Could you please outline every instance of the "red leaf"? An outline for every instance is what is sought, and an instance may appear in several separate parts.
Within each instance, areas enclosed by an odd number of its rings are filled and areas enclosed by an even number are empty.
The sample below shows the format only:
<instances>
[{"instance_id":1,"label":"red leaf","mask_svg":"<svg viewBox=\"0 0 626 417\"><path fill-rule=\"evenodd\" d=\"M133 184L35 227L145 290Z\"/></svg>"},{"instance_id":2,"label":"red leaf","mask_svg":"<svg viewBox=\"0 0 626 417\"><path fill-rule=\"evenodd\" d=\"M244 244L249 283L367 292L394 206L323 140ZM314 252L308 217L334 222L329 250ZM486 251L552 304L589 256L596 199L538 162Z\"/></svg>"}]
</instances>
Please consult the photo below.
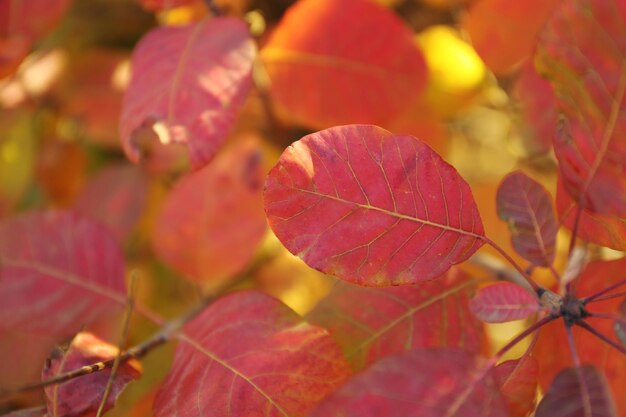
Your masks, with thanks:
<instances>
[{"instance_id":1,"label":"red leaf","mask_svg":"<svg viewBox=\"0 0 626 417\"><path fill-rule=\"evenodd\" d=\"M620 416L626 416L626 398L623 394L626 390L626 356L579 327L575 325L572 329L576 347L582 363L594 365L605 375L612 390ZM557 373L565 368L573 366L571 356L564 348L568 343L563 323L559 321L547 325L541 330L533 353L540 365L539 381L543 388L547 388ZM626 268L626 258L612 261L597 261L589 263L577 281L577 296L582 297L587 296L623 279ZM616 298L586 305L589 312L601 312L615 314L621 300ZM597 330L606 335L610 335L613 331L613 320L589 318L585 320Z\"/></svg>"},{"instance_id":2,"label":"red leaf","mask_svg":"<svg viewBox=\"0 0 626 417\"><path fill-rule=\"evenodd\" d=\"M238 292L221 298L185 327L181 343L178 347L172 369L155 398L154 417L169 416L189 417L201 415L207 417L228 415L242 417L265 416L288 416L293 417L306 415L310 408L339 386L349 374L349 366L324 329L306 324L300 317L277 300L258 292Z\"/></svg>"},{"instance_id":3,"label":"red leaf","mask_svg":"<svg viewBox=\"0 0 626 417\"><path fill-rule=\"evenodd\" d=\"M590 212L589 210L583 209L580 216L577 232L577 236L582 239L599 245L622 251L626 251L626 222L623 220L614 216ZM557 184L557 210L563 224L571 230L574 226L576 217L576 205L572 200L563 187L560 175Z\"/></svg>"},{"instance_id":4,"label":"red leaf","mask_svg":"<svg viewBox=\"0 0 626 417\"><path fill-rule=\"evenodd\" d=\"M111 370L107 369L76 379L71 380L60 385L48 386L45 390L49 415L61 417L86 417L93 416L98 409L102 400L102 396L110 376ZM81 332L73 339L69 349L65 352L59 350L53 351L47 362L42 374L42 379L48 379L65 372L98 362L113 359L118 353L118 349L89 333ZM105 411L113 408L118 397L128 383L140 377L143 372L140 363L134 359L119 365L110 393L104 408Z\"/></svg>"},{"instance_id":5,"label":"red leaf","mask_svg":"<svg viewBox=\"0 0 626 417\"><path fill-rule=\"evenodd\" d=\"M224 142L251 85L251 72L255 51L255 46L248 33L245 23L233 18L215 18L187 26L158 28L147 34L136 47L132 60L133 76L124 97L120 128L121 137L126 153L132 161L137 162L143 157L142 153L148 145L142 142L141 133L145 128L151 128L158 135L160 144L181 144L187 146L192 166L199 169L210 160Z\"/></svg>"},{"instance_id":6,"label":"red leaf","mask_svg":"<svg viewBox=\"0 0 626 417\"><path fill-rule=\"evenodd\" d=\"M355 369L360 369L386 356L417 348L444 347L460 347L470 352L479 353L481 348L482 326L469 312L468 300L475 287L475 283L459 270L451 269L446 276L434 281L422 283L418 285L386 288L367 288L339 282L326 299L322 300L308 316L311 321L329 330Z\"/></svg>"},{"instance_id":7,"label":"red leaf","mask_svg":"<svg viewBox=\"0 0 626 417\"><path fill-rule=\"evenodd\" d=\"M104 227L69 212L51 211L25 214L8 219L0 224L0 314L0 326L8 329L15 328L59 336L67 336L75 333L78 329L126 304L123 257L115 240Z\"/></svg>"},{"instance_id":8,"label":"red leaf","mask_svg":"<svg viewBox=\"0 0 626 417\"><path fill-rule=\"evenodd\" d=\"M541 309L537 298L524 289L517 285L506 282L501 282L480 289L475 297L471 300L470 305L472 312L481 320L492 323L499 323L522 319L527 317L537 312Z\"/></svg>"},{"instance_id":9,"label":"red leaf","mask_svg":"<svg viewBox=\"0 0 626 417\"><path fill-rule=\"evenodd\" d=\"M542 34L538 49L539 67L551 81L555 90L560 111L564 116L554 146L565 188L575 201L590 211L626 218L626 148L623 137L626 126L626 113L624 109L624 94L626 87L626 66L623 58L626 53L626 45L622 41L626 36L626 10L621 14L613 1L567 0L562 3Z\"/></svg>"},{"instance_id":10,"label":"red leaf","mask_svg":"<svg viewBox=\"0 0 626 417\"><path fill-rule=\"evenodd\" d=\"M498 74L504 74L514 69L516 65L531 56L539 32L545 22L559 2L558 0L529 0L514 2L507 0L482 0L474 3L463 20L462 25L469 35L476 50L488 67Z\"/></svg>"},{"instance_id":11,"label":"red leaf","mask_svg":"<svg viewBox=\"0 0 626 417\"><path fill-rule=\"evenodd\" d=\"M536 411L535 417L612 417L617 416L614 403L610 394L607 383L602 373L592 366L588 365L578 368L584 382L584 387L580 384L576 368L567 368L557 375L546 394L539 404Z\"/></svg>"},{"instance_id":12,"label":"red leaf","mask_svg":"<svg viewBox=\"0 0 626 417\"><path fill-rule=\"evenodd\" d=\"M271 92L281 110L289 115L295 122L318 128L323 128L339 124L360 123L387 124L406 110L424 88L427 74L424 58L413 41L413 33L399 18L386 8L366 0L301 0L291 7L281 21L260 54L271 81Z\"/></svg>"},{"instance_id":13,"label":"red leaf","mask_svg":"<svg viewBox=\"0 0 626 417\"><path fill-rule=\"evenodd\" d=\"M558 227L554 214L551 196L543 186L520 171L509 174L504 178L499 187L496 198L499 218L508 222L512 237L512 243L517 253L534 265L548 267L553 263L555 256L555 246Z\"/></svg>"},{"instance_id":14,"label":"red leaf","mask_svg":"<svg viewBox=\"0 0 626 417\"><path fill-rule=\"evenodd\" d=\"M404 417L408 416L431 417L501 417L506 415L506 406L491 375L487 375L483 378L477 378L477 374L481 372L484 363L481 359L461 350L451 349L418 349L381 360L353 378L332 394L311 413L310 417L340 416L345 417Z\"/></svg>"},{"instance_id":15,"label":"red leaf","mask_svg":"<svg viewBox=\"0 0 626 417\"><path fill-rule=\"evenodd\" d=\"M108 227L120 243L128 236L141 216L145 205L148 191L148 179L144 173L135 166L123 164L110 165L97 173L91 178L77 198L75 205L78 212L93 219L98 220Z\"/></svg>"},{"instance_id":16,"label":"red leaf","mask_svg":"<svg viewBox=\"0 0 626 417\"><path fill-rule=\"evenodd\" d=\"M456 171L429 147L411 136L399 136L372 125L351 125L332 128L306 136L289 147L269 174L266 184L265 203L270 225L285 246L312 267L358 284L372 286L396 285L420 282L436 278L454 265L467 259L483 244L483 226L469 187Z\"/></svg>"},{"instance_id":17,"label":"red leaf","mask_svg":"<svg viewBox=\"0 0 626 417\"><path fill-rule=\"evenodd\" d=\"M266 220L262 205L262 186L263 170L260 151L256 142L250 140L241 142L217 157L211 164L182 178L169 195L159 215L153 235L153 244L159 257L187 278L197 281L220 280L226 278L239 271L249 262L266 230Z\"/></svg>"},{"instance_id":18,"label":"red leaf","mask_svg":"<svg viewBox=\"0 0 626 417\"><path fill-rule=\"evenodd\" d=\"M538 364L534 357L529 355L525 355L519 359L506 361L495 367L495 376L503 396L508 406L510 417L525 417L534 409L537 391L537 386Z\"/></svg>"}]
</instances>

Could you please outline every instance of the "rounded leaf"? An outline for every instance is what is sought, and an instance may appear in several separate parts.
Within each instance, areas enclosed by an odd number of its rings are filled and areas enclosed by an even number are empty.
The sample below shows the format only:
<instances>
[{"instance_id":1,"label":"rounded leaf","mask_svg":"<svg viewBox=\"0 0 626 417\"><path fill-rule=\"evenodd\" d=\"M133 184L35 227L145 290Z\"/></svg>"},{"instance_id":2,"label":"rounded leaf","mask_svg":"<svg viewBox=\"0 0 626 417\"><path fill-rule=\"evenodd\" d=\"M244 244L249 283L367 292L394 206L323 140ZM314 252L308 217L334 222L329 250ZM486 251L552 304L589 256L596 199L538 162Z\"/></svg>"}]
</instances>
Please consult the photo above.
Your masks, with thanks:
<instances>
[{"instance_id":1,"label":"rounded leaf","mask_svg":"<svg viewBox=\"0 0 626 417\"><path fill-rule=\"evenodd\" d=\"M537 312L541 309L538 299L520 286L507 282L503 282L488 286L479 290L477 294L471 301L470 306L473 313L481 320L492 323L498 323L516 320L523 319Z\"/></svg>"},{"instance_id":2,"label":"rounded leaf","mask_svg":"<svg viewBox=\"0 0 626 417\"><path fill-rule=\"evenodd\" d=\"M415 283L436 278L452 266L469 258L484 242L483 226L469 187L457 172L429 147L414 137L396 135L373 125L350 125L331 128L304 137L287 148L266 180L265 205L270 225L283 244L311 267L360 285L381 286Z\"/></svg>"}]
</instances>

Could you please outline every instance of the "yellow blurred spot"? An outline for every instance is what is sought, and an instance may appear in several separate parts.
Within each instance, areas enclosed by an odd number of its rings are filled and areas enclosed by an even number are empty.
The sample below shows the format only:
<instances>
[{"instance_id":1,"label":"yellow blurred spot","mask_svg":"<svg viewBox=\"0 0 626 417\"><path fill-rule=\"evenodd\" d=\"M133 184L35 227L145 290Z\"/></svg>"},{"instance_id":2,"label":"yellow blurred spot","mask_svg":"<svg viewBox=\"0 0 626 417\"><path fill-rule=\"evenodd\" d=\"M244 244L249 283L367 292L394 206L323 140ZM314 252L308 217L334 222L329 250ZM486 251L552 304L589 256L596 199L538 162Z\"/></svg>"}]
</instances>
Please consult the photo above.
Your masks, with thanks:
<instances>
[{"instance_id":1,"label":"yellow blurred spot","mask_svg":"<svg viewBox=\"0 0 626 417\"><path fill-rule=\"evenodd\" d=\"M200 1L191 4L168 9L158 14L158 20L161 25L166 26L178 26L187 24L198 21L207 15L207 10L203 3Z\"/></svg>"},{"instance_id":2,"label":"yellow blurred spot","mask_svg":"<svg viewBox=\"0 0 626 417\"><path fill-rule=\"evenodd\" d=\"M111 87L118 91L124 91L127 87L129 83L131 75L131 68L130 59L126 59L118 64L115 68L111 77Z\"/></svg>"},{"instance_id":3,"label":"yellow blurred spot","mask_svg":"<svg viewBox=\"0 0 626 417\"><path fill-rule=\"evenodd\" d=\"M250 34L253 36L259 36L263 34L266 29L266 22L264 17L260 11L255 10L245 14L245 19L249 26Z\"/></svg>"},{"instance_id":4,"label":"yellow blurred spot","mask_svg":"<svg viewBox=\"0 0 626 417\"><path fill-rule=\"evenodd\" d=\"M3 162L8 163L13 163L18 159L20 151L16 142L12 141L6 141L2 146L0 150L0 154Z\"/></svg>"},{"instance_id":5,"label":"yellow blurred spot","mask_svg":"<svg viewBox=\"0 0 626 417\"><path fill-rule=\"evenodd\" d=\"M162 144L169 144L171 141L171 139L168 127L162 121L158 121L153 124L152 128L153 130L157 135L159 139Z\"/></svg>"}]
</instances>

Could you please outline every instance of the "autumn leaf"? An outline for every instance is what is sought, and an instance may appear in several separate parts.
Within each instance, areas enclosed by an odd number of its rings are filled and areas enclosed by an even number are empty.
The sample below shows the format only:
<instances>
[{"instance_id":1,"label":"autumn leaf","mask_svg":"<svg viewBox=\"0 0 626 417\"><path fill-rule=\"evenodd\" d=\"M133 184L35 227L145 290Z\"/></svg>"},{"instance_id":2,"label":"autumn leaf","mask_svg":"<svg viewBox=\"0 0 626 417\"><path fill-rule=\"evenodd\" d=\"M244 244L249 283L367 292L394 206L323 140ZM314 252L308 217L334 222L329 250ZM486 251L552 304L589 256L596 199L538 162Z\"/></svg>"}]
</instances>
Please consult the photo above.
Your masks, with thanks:
<instances>
[{"instance_id":1,"label":"autumn leaf","mask_svg":"<svg viewBox=\"0 0 626 417\"><path fill-rule=\"evenodd\" d=\"M222 297L186 326L170 372L155 399L154 408L155 417L172 416L185 417L200 416L223 416L228 415L244 417L277 416L291 417L304 416L319 401L338 387L350 373L348 365L326 331L306 323L296 314L277 300L259 292L244 291Z\"/></svg>"},{"instance_id":2,"label":"autumn leaf","mask_svg":"<svg viewBox=\"0 0 626 417\"><path fill-rule=\"evenodd\" d=\"M432 417L468 417L472 416L493 417L501 417L507 415L506 406L491 373L478 377L484 364L480 358L461 350L449 348L445 349L417 349L383 359L355 376L325 400L311 413L309 417L324 417L334 415L349 417L404 417L409 416Z\"/></svg>"},{"instance_id":3,"label":"autumn leaf","mask_svg":"<svg viewBox=\"0 0 626 417\"><path fill-rule=\"evenodd\" d=\"M124 97L120 122L120 133L125 152L132 161L137 163L149 153L150 143L144 143L143 129L153 130L158 137L158 142L165 145L177 144L186 146L192 166L197 169L209 162L225 141L251 85L251 73L255 52L255 47L244 22L234 18L223 17L204 20L194 25L157 28L148 33L135 48L132 59L133 76Z\"/></svg>"},{"instance_id":4,"label":"autumn leaf","mask_svg":"<svg viewBox=\"0 0 626 417\"><path fill-rule=\"evenodd\" d=\"M554 263L556 238L558 227L550 194L543 186L519 170L506 176L500 184L496 197L499 218L508 222L511 233L512 244L516 252L534 265L548 267Z\"/></svg>"},{"instance_id":5,"label":"autumn leaf","mask_svg":"<svg viewBox=\"0 0 626 417\"><path fill-rule=\"evenodd\" d=\"M329 330L355 369L361 369L385 357L411 349L437 347L458 347L470 352L479 353L481 348L482 328L481 323L473 318L469 309L468 300L475 287L475 282L458 269L451 269L445 276L431 282L387 288L368 288L342 282L334 286L330 294L316 306L314 310L307 316L311 322Z\"/></svg>"},{"instance_id":6,"label":"autumn leaf","mask_svg":"<svg viewBox=\"0 0 626 417\"><path fill-rule=\"evenodd\" d=\"M492 323L499 323L522 319L536 313L541 309L538 298L529 293L527 290L515 284L504 282L500 282L480 289L470 303L470 307L473 313L481 320Z\"/></svg>"},{"instance_id":7,"label":"autumn leaf","mask_svg":"<svg viewBox=\"0 0 626 417\"><path fill-rule=\"evenodd\" d=\"M496 379L509 409L509 417L526 417L535 408L535 401L537 394L537 384L538 364L536 359L530 355L526 354L518 359L505 361L497 365L494 370Z\"/></svg>"},{"instance_id":8,"label":"autumn leaf","mask_svg":"<svg viewBox=\"0 0 626 417\"><path fill-rule=\"evenodd\" d=\"M261 58L270 79L270 91L278 106L294 122L317 128L324 128L339 124L354 123L369 123L386 125L408 108L412 102L424 90L427 74L424 58L414 43L412 31L389 10L368 0L302 0L297 2L287 11L261 52Z\"/></svg>"},{"instance_id":9,"label":"autumn leaf","mask_svg":"<svg viewBox=\"0 0 626 417\"><path fill-rule=\"evenodd\" d=\"M562 114L558 133L554 141L554 149L559 162L559 168L564 187L576 203L593 212L626 218L626 149L623 138L626 121L624 114L624 95L626 88L626 46L621 41L626 35L626 10L620 10L613 1L568 0L560 3L558 10L547 24L540 38L537 51L538 69L549 78L554 88L559 109Z\"/></svg>"},{"instance_id":10,"label":"autumn leaf","mask_svg":"<svg viewBox=\"0 0 626 417\"><path fill-rule=\"evenodd\" d=\"M469 187L456 171L429 147L411 136L394 135L379 127L368 125L349 125L332 128L306 136L286 149L267 177L265 195L265 205L270 225L283 244L311 267L360 285L383 286L415 283L436 278L454 265L467 259L483 244L483 226Z\"/></svg>"}]
</instances>

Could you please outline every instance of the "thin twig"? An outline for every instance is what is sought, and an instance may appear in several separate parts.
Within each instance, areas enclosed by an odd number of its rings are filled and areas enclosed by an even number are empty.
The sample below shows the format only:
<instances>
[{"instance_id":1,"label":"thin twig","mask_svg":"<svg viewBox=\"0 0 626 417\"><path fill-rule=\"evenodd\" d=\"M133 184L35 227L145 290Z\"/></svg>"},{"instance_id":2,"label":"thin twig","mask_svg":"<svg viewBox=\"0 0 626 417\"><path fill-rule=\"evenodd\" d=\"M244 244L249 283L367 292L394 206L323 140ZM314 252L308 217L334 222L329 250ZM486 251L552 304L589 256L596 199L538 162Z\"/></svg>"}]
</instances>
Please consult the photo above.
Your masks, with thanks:
<instances>
[{"instance_id":1,"label":"thin twig","mask_svg":"<svg viewBox=\"0 0 626 417\"><path fill-rule=\"evenodd\" d=\"M581 395L583 403L583 407L585 412L585 417L591 417L592 410L589 395L589 391L586 382L582 373L582 366L575 344L572 330L571 325L565 324L566 331L568 343L574 364L576 374L581 390Z\"/></svg>"},{"instance_id":2,"label":"thin twig","mask_svg":"<svg viewBox=\"0 0 626 417\"><path fill-rule=\"evenodd\" d=\"M530 293L536 296L537 293L524 277L524 276L517 271L508 267L497 258L489 254L483 252L474 254L469 260L470 263L487 270L494 274L497 279L507 281L515 284L525 289Z\"/></svg>"},{"instance_id":3,"label":"thin twig","mask_svg":"<svg viewBox=\"0 0 626 417\"><path fill-rule=\"evenodd\" d=\"M515 268L532 289L535 294L542 292L543 289L533 281L531 277L524 271L510 255L495 242L485 236L486 237L482 237L482 240L496 250L509 264Z\"/></svg>"},{"instance_id":4,"label":"thin twig","mask_svg":"<svg viewBox=\"0 0 626 417\"><path fill-rule=\"evenodd\" d=\"M622 291L615 293L598 297L593 300L592 302L596 302L610 300L612 299L626 297L626 291Z\"/></svg>"},{"instance_id":5,"label":"thin twig","mask_svg":"<svg viewBox=\"0 0 626 417\"><path fill-rule=\"evenodd\" d=\"M127 297L127 306L124 318L122 331L118 345L118 352L114 360L108 380L99 406L95 417L101 417L104 412L104 409L111 391L116 374L120 364L120 358L128 339L130 321L134 307L134 301L137 273L131 273Z\"/></svg>"},{"instance_id":6,"label":"thin twig","mask_svg":"<svg viewBox=\"0 0 626 417\"><path fill-rule=\"evenodd\" d=\"M591 333L603 341L619 351L624 354L626 354L626 346L621 345L621 344L616 342L590 325L584 321L580 321L575 323L580 327Z\"/></svg>"},{"instance_id":7,"label":"thin twig","mask_svg":"<svg viewBox=\"0 0 626 417\"><path fill-rule=\"evenodd\" d=\"M626 279L617 282L595 293L581 299L581 301L585 304L592 303L590 302L596 301L602 296L607 293L624 285L626 285Z\"/></svg>"}]
</instances>

